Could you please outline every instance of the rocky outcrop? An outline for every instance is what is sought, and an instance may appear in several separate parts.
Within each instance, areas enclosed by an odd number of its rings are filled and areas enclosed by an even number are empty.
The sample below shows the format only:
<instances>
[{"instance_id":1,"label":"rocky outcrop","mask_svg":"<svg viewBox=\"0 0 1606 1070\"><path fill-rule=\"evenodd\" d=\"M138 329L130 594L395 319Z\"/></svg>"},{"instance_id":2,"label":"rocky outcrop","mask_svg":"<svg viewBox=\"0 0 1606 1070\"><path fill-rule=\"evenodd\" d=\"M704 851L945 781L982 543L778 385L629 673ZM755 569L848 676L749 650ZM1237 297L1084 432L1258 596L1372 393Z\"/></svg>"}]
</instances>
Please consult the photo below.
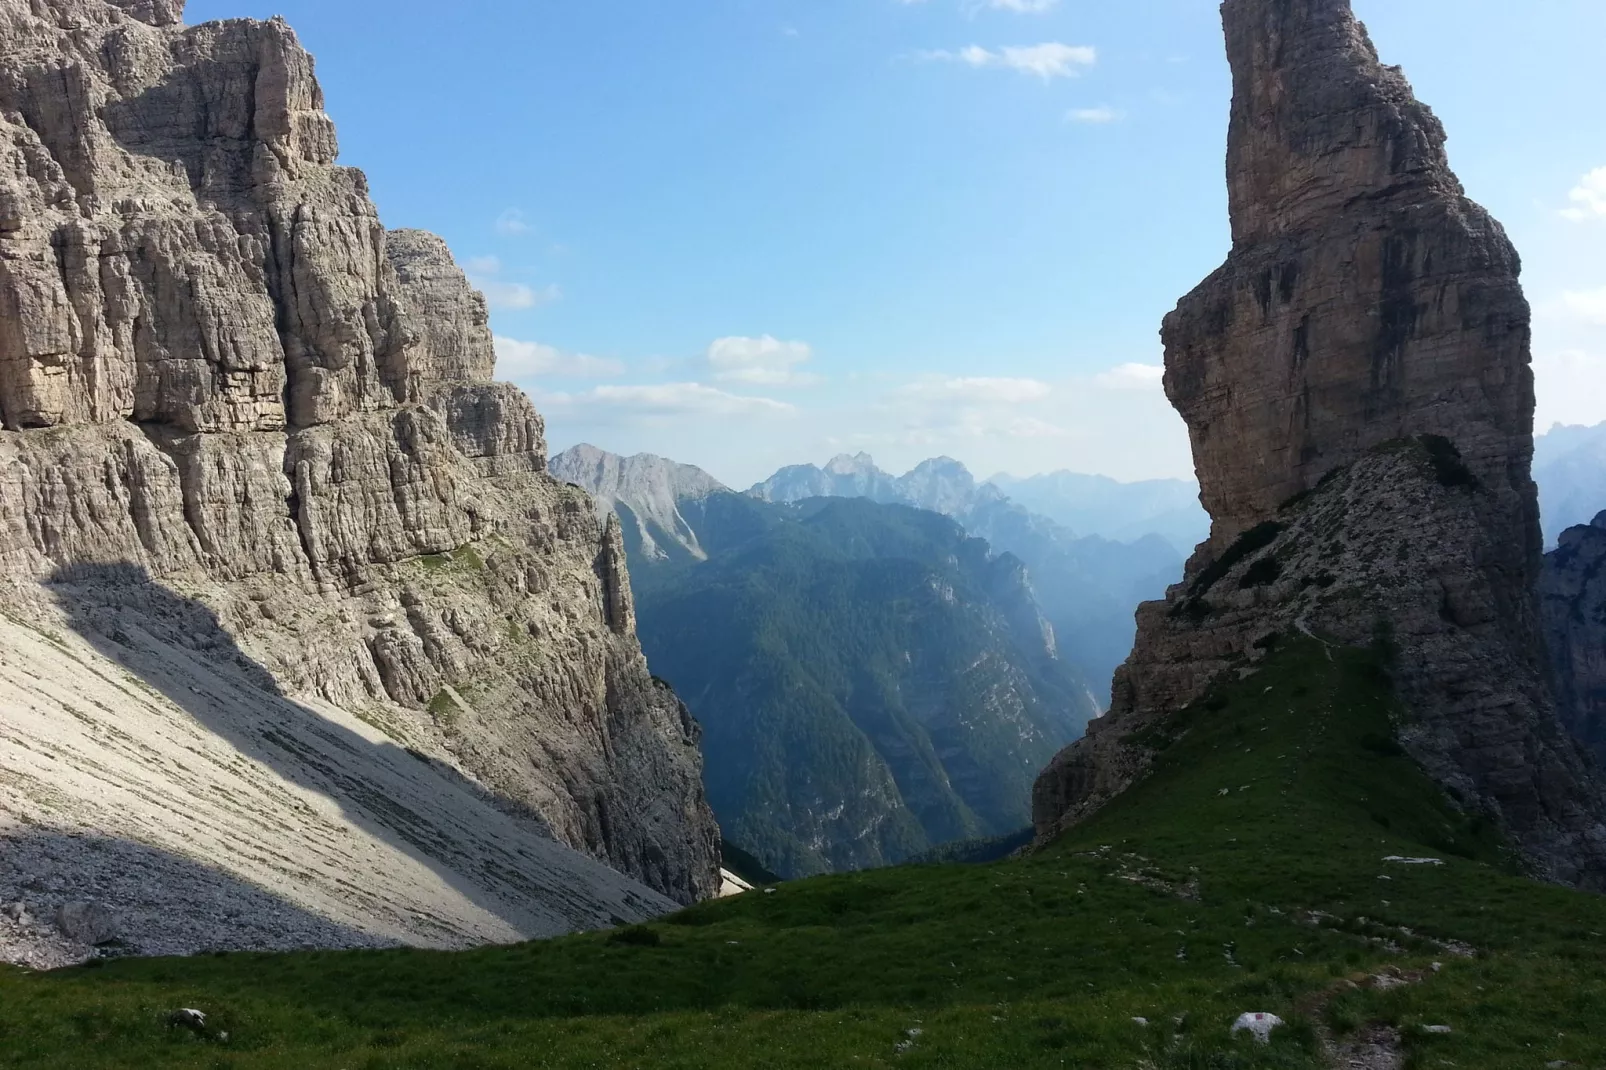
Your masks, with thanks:
<instances>
[{"instance_id":1,"label":"rocky outcrop","mask_svg":"<svg viewBox=\"0 0 1606 1070\"><path fill-rule=\"evenodd\" d=\"M202 608L277 692L383 723L403 724L431 756L473 777L521 820L684 903L718 890L716 830L701 789L697 728L673 694L652 680L633 633L622 550L584 494L547 476L542 419L517 389L495 383L486 309L437 237L383 228L360 171L335 165L337 143L309 57L284 22L240 20L182 28L182 0L0 0L0 485L0 569L12 603L53 615L96 640L164 624L147 618L170 596Z\"/></svg>"},{"instance_id":2,"label":"rocky outcrop","mask_svg":"<svg viewBox=\"0 0 1606 1070\"><path fill-rule=\"evenodd\" d=\"M1401 732L1413 755L1472 806L1499 820L1542 874L1596 886L1606 882L1606 797L1560 729L1545 681L1536 589L1541 545L1531 465L1534 400L1529 349L1529 311L1518 282L1519 260L1498 224L1467 198L1445 161L1443 126L1413 95L1400 69L1383 66L1346 0L1227 0L1222 9L1235 85L1227 163L1234 247L1227 261L1165 320L1166 391L1190 427L1202 495L1214 527L1166 603L1143 608L1134 656L1117 675L1112 713L1044 773L1036 790L1035 821L1043 837L1086 815L1141 776L1151 757L1134 735L1196 698L1225 671L1251 669L1278 631L1305 631L1357 643L1380 630L1398 637L1394 673L1414 719Z\"/></svg>"},{"instance_id":3,"label":"rocky outcrop","mask_svg":"<svg viewBox=\"0 0 1606 1070\"><path fill-rule=\"evenodd\" d=\"M1599 763L1606 766L1606 512L1599 514L1590 525L1571 528L1561 535L1558 548L1547 555L1541 585L1543 616L1554 676L1559 710L1570 733L1591 750Z\"/></svg>"}]
</instances>

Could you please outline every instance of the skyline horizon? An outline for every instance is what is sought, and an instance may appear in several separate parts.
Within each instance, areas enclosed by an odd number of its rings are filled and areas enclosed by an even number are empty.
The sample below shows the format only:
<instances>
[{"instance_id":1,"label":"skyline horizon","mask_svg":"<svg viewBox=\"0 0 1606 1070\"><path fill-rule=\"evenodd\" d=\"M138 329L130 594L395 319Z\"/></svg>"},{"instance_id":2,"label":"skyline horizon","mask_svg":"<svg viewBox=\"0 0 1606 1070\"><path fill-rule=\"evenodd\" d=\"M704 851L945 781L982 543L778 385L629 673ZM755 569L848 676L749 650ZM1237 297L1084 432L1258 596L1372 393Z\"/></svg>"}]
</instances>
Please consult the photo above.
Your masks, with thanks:
<instances>
[{"instance_id":1,"label":"skyline horizon","mask_svg":"<svg viewBox=\"0 0 1606 1070\"><path fill-rule=\"evenodd\" d=\"M1118 485L1129 487L1152 483L1182 483L1198 486L1197 475L1124 480L1102 473L1063 468L1026 472L997 469L984 476L979 473L985 471L959 457L944 453L929 455L905 467L883 465L871 451L838 452L823 459L787 462L770 471L765 477L748 482L744 488L741 481L726 481L709 466L679 457L647 450L624 453L588 440L576 441L555 450L549 435L548 446L550 456L555 457L578 448L589 448L623 459L648 458L697 468L729 490L745 492L787 468L809 466L824 469L837 459L865 457L881 471L895 478L907 476L926 463L945 460L957 463L966 469L979 485L991 483L1002 476L1020 481L1056 475L1067 475L1108 480ZM1606 419L1596 424L1583 424L1556 422L1544 431L1535 430L1535 442L1559 431L1606 429Z\"/></svg>"}]
</instances>

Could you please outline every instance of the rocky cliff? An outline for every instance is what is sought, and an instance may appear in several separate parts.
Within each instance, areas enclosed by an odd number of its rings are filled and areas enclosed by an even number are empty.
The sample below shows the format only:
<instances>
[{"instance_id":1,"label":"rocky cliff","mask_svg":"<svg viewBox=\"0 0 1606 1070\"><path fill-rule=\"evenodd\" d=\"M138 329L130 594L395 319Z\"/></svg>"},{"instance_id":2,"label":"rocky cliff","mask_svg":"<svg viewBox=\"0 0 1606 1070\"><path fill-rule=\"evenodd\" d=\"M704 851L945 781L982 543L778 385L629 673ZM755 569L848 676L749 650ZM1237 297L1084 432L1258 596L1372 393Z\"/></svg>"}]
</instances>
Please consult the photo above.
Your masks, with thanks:
<instances>
[{"instance_id":1,"label":"rocky cliff","mask_svg":"<svg viewBox=\"0 0 1606 1070\"><path fill-rule=\"evenodd\" d=\"M1590 525L1574 527L1562 533L1558 548L1546 556L1541 588L1544 621L1562 719L1575 738L1591 749L1599 763L1606 765L1606 512L1601 512Z\"/></svg>"},{"instance_id":2,"label":"rocky cliff","mask_svg":"<svg viewBox=\"0 0 1606 1070\"><path fill-rule=\"evenodd\" d=\"M1150 759L1142 731L1196 700L1223 674L1249 672L1267 647L1299 632L1343 644L1374 642L1385 652L1409 716L1399 732L1407 748L1462 804L1496 819L1543 875L1599 886L1606 881L1606 798L1559 725L1545 681L1536 590L1541 546L1531 465L1533 408L1529 312L1518 282L1519 259L1499 225L1467 197L1447 164L1443 126L1414 96L1400 69L1384 66L1346 0L1228 0L1222 8L1234 83L1228 158L1233 247L1227 261L1164 321L1167 394L1189 424L1202 495L1214 528L1166 602L1143 607L1133 658L1117 674L1112 712L1045 772L1036 789L1035 820L1043 837L1087 814L1142 775Z\"/></svg>"},{"instance_id":3,"label":"rocky cliff","mask_svg":"<svg viewBox=\"0 0 1606 1070\"><path fill-rule=\"evenodd\" d=\"M684 903L716 891L717 833L701 790L697 727L671 692L651 679L638 645L619 528L599 522L586 495L547 476L542 419L517 389L495 383L486 309L437 237L383 228L360 171L335 165L337 143L309 57L283 21L236 20L183 28L181 0L0 0L0 503L0 568L14 620L50 633L70 627L114 662L123 636L154 635L282 694L388 726L524 823ZM330 792L384 815L385 801L353 774ZM408 831L410 850L433 856L451 848ZM80 825L93 828L95 805L80 798ZM32 795L67 789L40 781Z\"/></svg>"}]
</instances>

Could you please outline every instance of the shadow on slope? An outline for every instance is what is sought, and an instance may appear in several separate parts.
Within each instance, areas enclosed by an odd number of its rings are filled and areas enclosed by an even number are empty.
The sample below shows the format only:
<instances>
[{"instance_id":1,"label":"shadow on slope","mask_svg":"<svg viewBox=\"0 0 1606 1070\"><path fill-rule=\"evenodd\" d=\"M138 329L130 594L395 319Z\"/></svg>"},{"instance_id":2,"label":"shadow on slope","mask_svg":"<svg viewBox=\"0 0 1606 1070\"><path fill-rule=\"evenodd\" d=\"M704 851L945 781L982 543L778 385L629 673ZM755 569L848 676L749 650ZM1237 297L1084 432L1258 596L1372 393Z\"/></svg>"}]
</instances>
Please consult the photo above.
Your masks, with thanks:
<instances>
[{"instance_id":1,"label":"shadow on slope","mask_svg":"<svg viewBox=\"0 0 1606 1070\"><path fill-rule=\"evenodd\" d=\"M209 608L154 582L142 566L122 564L63 567L52 577L48 588L76 631L106 657L128 669L240 754L292 784L332 800L354 826L431 871L464 900L526 936L546 936L655 916L671 905L626 877L550 839L538 817L497 798L442 761L389 742L376 743L284 695L271 673L244 653ZM398 919L453 944L483 942L483 936L455 931L448 918ZM278 848L289 859L297 853L293 832ZM348 885L350 897L361 903L369 890ZM271 823L272 815L251 815L261 824Z\"/></svg>"},{"instance_id":2,"label":"shadow on slope","mask_svg":"<svg viewBox=\"0 0 1606 1070\"><path fill-rule=\"evenodd\" d=\"M73 963L85 953L83 948L68 946L53 925L56 908L67 902L88 901L107 907L113 915L114 954L189 955L212 950L283 951L316 948L377 946L388 942L323 917L234 876L162 850L120 839L26 827L12 831L0 830L0 903L23 903L32 921L0 915L0 958L46 969Z\"/></svg>"}]
</instances>

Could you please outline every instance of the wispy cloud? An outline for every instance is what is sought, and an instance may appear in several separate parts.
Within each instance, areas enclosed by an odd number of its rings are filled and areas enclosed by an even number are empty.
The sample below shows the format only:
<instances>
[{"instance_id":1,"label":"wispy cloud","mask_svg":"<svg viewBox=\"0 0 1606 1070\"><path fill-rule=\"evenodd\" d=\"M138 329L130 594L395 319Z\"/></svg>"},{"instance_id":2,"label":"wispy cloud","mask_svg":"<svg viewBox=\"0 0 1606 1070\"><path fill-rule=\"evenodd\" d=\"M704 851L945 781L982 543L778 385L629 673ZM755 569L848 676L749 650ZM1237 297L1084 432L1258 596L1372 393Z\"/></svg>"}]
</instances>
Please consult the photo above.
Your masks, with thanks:
<instances>
[{"instance_id":1,"label":"wispy cloud","mask_svg":"<svg viewBox=\"0 0 1606 1070\"><path fill-rule=\"evenodd\" d=\"M546 395L541 400L549 406L569 406L616 412L619 416L665 417L690 416L715 416L726 417L791 415L797 411L793 405L765 397L739 395L697 382L677 382L660 384L620 385L602 385L580 393Z\"/></svg>"},{"instance_id":2,"label":"wispy cloud","mask_svg":"<svg viewBox=\"0 0 1606 1070\"><path fill-rule=\"evenodd\" d=\"M1152 365L1140 363L1126 363L1111 369L1094 377L1094 383L1107 389L1130 391L1159 391L1163 389L1164 367L1160 365Z\"/></svg>"},{"instance_id":3,"label":"wispy cloud","mask_svg":"<svg viewBox=\"0 0 1606 1070\"><path fill-rule=\"evenodd\" d=\"M1097 64L1097 50L1090 46L1075 46L1057 42L1048 42L1030 46L1006 46L994 51L978 45L971 45L956 51L932 50L917 53L917 58L937 62L954 62L974 68L1003 68L1038 77L1044 80L1076 77Z\"/></svg>"},{"instance_id":4,"label":"wispy cloud","mask_svg":"<svg viewBox=\"0 0 1606 1070\"><path fill-rule=\"evenodd\" d=\"M531 309L558 302L562 297L561 289L554 284L538 289L525 284L498 278L503 266L499 258L492 256L477 256L467 260L464 266L471 285L482 292L493 310L514 311Z\"/></svg>"},{"instance_id":5,"label":"wispy cloud","mask_svg":"<svg viewBox=\"0 0 1606 1070\"><path fill-rule=\"evenodd\" d=\"M1104 125L1117 122L1125 117L1125 113L1106 105L1102 105L1097 107L1073 109L1066 113L1065 118L1067 122L1090 125Z\"/></svg>"},{"instance_id":6,"label":"wispy cloud","mask_svg":"<svg viewBox=\"0 0 1606 1070\"><path fill-rule=\"evenodd\" d=\"M1026 14L1035 14L1046 13L1058 6L1060 0L967 0L964 6L967 13L972 15L987 10L992 10Z\"/></svg>"},{"instance_id":7,"label":"wispy cloud","mask_svg":"<svg viewBox=\"0 0 1606 1070\"><path fill-rule=\"evenodd\" d=\"M718 339L709 348L706 359L716 381L765 386L798 386L811 385L821 381L819 376L801 371L800 367L813 358L812 348L800 341L782 342L767 334L759 338L729 337Z\"/></svg>"},{"instance_id":8,"label":"wispy cloud","mask_svg":"<svg viewBox=\"0 0 1606 1070\"><path fill-rule=\"evenodd\" d=\"M561 289L554 284L538 289L524 284L491 279L471 277L471 283L484 294L492 310L514 311L531 309L554 303L562 298Z\"/></svg>"},{"instance_id":9,"label":"wispy cloud","mask_svg":"<svg viewBox=\"0 0 1606 1070\"><path fill-rule=\"evenodd\" d=\"M961 405L1018 404L1042 400L1050 395L1053 389L1048 383L1027 378L950 377L930 376L899 387L894 396L899 399L933 403L945 403Z\"/></svg>"},{"instance_id":10,"label":"wispy cloud","mask_svg":"<svg viewBox=\"0 0 1606 1070\"><path fill-rule=\"evenodd\" d=\"M527 220L524 213L518 209L507 209L497 219L494 226L497 233L506 236L514 237L527 235L532 232L534 228Z\"/></svg>"},{"instance_id":11,"label":"wispy cloud","mask_svg":"<svg viewBox=\"0 0 1606 1070\"><path fill-rule=\"evenodd\" d=\"M1569 206L1560 213L1567 219L1580 222L1597 219L1606 219L1606 166L1587 173L1569 195Z\"/></svg>"},{"instance_id":12,"label":"wispy cloud","mask_svg":"<svg viewBox=\"0 0 1606 1070\"><path fill-rule=\"evenodd\" d=\"M503 380L515 381L546 377L556 377L590 379L617 377L625 373L625 367L620 361L581 354L566 353L552 346L497 336L494 340L497 359L496 374Z\"/></svg>"}]
</instances>

